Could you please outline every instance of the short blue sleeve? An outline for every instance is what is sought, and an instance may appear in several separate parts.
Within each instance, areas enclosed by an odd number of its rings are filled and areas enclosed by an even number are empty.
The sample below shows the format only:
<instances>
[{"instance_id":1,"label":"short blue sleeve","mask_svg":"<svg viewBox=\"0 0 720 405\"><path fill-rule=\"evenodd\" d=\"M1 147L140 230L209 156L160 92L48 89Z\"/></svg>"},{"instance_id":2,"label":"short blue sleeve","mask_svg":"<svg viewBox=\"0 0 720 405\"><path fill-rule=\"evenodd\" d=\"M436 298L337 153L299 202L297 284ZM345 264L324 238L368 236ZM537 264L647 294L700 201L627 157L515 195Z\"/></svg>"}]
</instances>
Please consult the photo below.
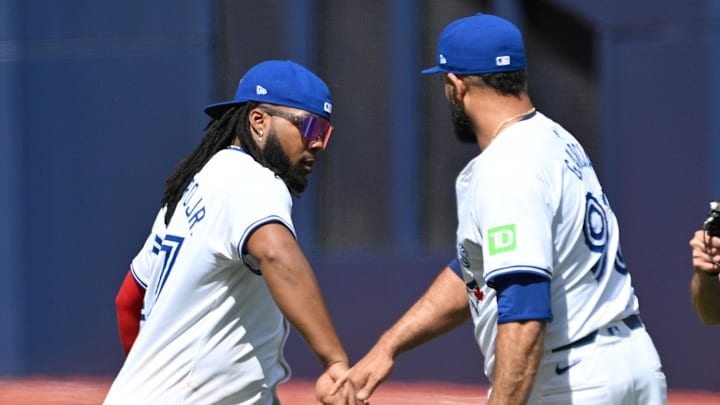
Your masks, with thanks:
<instances>
[{"instance_id":1,"label":"short blue sleeve","mask_svg":"<svg viewBox=\"0 0 720 405\"><path fill-rule=\"evenodd\" d=\"M463 279L463 275L462 275L460 266L459 262L457 258L454 258L448 265L453 271L460 279Z\"/></svg>"},{"instance_id":2,"label":"short blue sleeve","mask_svg":"<svg viewBox=\"0 0 720 405\"><path fill-rule=\"evenodd\" d=\"M497 292L498 324L516 321L529 320L553 320L550 298L550 279L536 274L518 273L498 276L493 280L494 288Z\"/></svg>"}]
</instances>

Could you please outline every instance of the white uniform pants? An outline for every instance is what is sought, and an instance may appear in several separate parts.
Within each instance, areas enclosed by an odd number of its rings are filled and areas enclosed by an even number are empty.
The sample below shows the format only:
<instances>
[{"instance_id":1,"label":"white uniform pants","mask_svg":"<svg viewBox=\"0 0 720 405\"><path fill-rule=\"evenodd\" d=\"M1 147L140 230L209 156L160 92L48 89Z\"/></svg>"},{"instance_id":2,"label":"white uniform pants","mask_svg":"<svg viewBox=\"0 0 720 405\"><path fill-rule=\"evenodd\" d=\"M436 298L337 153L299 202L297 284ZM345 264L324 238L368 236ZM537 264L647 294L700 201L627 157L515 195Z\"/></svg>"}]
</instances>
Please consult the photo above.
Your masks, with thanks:
<instances>
[{"instance_id":1,"label":"white uniform pants","mask_svg":"<svg viewBox=\"0 0 720 405\"><path fill-rule=\"evenodd\" d=\"M598 330L593 342L574 348L553 352L548 352L543 356L528 403L533 404L559 404L663 405L667 403L667 388L665 376L661 369L660 359L652 341L643 325L633 330L622 321L616 321Z\"/></svg>"}]
</instances>

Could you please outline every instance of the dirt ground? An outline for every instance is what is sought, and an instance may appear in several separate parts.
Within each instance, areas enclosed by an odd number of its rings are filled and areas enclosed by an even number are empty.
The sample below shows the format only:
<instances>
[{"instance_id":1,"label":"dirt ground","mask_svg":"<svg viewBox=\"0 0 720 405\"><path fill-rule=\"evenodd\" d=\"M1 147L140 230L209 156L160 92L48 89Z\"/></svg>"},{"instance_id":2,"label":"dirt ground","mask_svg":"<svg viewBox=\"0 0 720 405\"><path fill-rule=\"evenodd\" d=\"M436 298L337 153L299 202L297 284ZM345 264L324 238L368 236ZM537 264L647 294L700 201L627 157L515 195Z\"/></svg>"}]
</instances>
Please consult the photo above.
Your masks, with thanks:
<instances>
[{"instance_id":1,"label":"dirt ground","mask_svg":"<svg viewBox=\"0 0 720 405\"><path fill-rule=\"evenodd\" d=\"M72 378L46 378L41 376L21 379L8 378L0 379L0 405L100 405L110 385L109 379L84 377ZM485 403L487 387L430 382L403 383L399 382L387 382L375 392L372 398L372 405L476 405ZM280 395L284 405L313 405L313 383L306 381L293 381L279 387ZM678 391L669 392L668 405L720 404L720 392Z\"/></svg>"}]
</instances>

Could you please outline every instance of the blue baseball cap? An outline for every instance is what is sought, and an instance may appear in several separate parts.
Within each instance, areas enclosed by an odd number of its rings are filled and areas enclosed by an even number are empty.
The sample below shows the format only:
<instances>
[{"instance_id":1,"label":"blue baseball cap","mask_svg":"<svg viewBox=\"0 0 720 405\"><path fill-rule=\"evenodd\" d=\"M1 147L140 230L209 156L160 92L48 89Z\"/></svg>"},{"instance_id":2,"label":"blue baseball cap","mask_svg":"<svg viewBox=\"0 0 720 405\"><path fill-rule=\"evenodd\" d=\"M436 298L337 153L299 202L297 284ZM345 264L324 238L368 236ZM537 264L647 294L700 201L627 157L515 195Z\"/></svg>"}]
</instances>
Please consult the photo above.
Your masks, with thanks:
<instances>
[{"instance_id":1,"label":"blue baseball cap","mask_svg":"<svg viewBox=\"0 0 720 405\"><path fill-rule=\"evenodd\" d=\"M329 88L319 77L303 66L291 61L269 60L260 63L248 70L239 83L233 100L212 104L205 107L204 112L215 119L220 118L229 107L251 101L301 109L317 115L329 121L332 110L332 103Z\"/></svg>"},{"instance_id":2,"label":"blue baseball cap","mask_svg":"<svg viewBox=\"0 0 720 405\"><path fill-rule=\"evenodd\" d=\"M514 24L500 17L488 14L478 13L478 14L457 20L448 25L440 34L437 49L437 65L422 71L423 74L437 73L476 74L517 71L525 69L527 65L525 51L521 32Z\"/></svg>"}]
</instances>

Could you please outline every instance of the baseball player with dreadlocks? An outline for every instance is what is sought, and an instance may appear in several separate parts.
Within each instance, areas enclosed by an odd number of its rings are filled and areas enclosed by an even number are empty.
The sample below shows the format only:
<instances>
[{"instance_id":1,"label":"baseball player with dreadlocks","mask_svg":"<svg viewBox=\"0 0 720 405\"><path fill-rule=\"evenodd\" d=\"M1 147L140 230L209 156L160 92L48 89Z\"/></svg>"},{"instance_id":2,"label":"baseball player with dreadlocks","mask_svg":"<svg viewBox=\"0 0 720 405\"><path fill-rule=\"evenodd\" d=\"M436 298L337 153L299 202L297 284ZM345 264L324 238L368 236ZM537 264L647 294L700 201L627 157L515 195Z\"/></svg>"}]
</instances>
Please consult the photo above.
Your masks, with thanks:
<instances>
[{"instance_id":1,"label":"baseball player with dreadlocks","mask_svg":"<svg viewBox=\"0 0 720 405\"><path fill-rule=\"evenodd\" d=\"M422 73L441 73L458 139L478 146L481 152L459 173L456 182L458 225L456 237L457 258L439 275L425 294L384 334L366 356L351 369L349 377L359 390L358 397L364 399L390 374L396 355L450 330L471 317L474 322L474 336L485 358L485 372L491 382L488 404L662 404L666 402L666 382L657 351L639 316L639 305L632 286L630 275L621 255L617 221L585 151L569 132L536 109L527 93L525 52L520 30L504 18L479 13L450 23L441 33L437 49L437 65Z\"/></svg>"},{"instance_id":2,"label":"baseball player with dreadlocks","mask_svg":"<svg viewBox=\"0 0 720 405\"><path fill-rule=\"evenodd\" d=\"M328 86L314 74L295 62L271 60L256 65L243 76L233 100L207 106L204 111L213 118L200 145L180 163L166 183L162 203L147 240L135 259L116 299L121 340L128 355L107 396L104 404L279 404L276 387L290 377L290 370L283 357L283 349L288 332L288 320L300 333L326 369L325 376L339 377L348 369L348 359L334 329L313 272L297 242L291 216L292 197L301 194L318 155L326 147L333 127L329 123L332 107ZM347 403L354 404L354 392L348 383L340 392Z\"/></svg>"}]
</instances>

